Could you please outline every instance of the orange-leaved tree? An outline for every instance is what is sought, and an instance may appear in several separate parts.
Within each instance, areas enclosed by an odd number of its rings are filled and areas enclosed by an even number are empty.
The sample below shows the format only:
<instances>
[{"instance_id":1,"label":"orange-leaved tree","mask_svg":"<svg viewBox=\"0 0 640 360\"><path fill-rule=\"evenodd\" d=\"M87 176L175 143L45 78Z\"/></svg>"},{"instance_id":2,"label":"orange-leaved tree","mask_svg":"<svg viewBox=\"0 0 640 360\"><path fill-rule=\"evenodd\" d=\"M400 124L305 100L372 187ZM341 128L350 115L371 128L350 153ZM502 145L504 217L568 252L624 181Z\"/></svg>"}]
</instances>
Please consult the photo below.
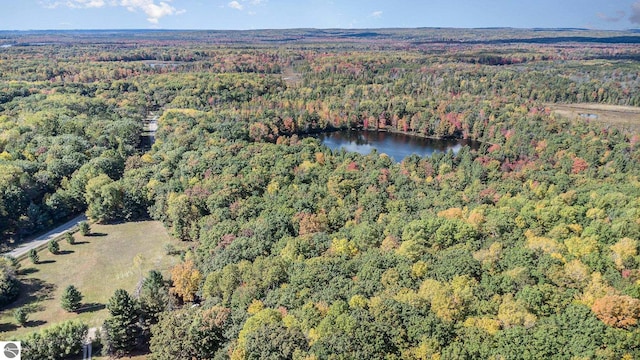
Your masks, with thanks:
<instances>
[{"instance_id":1,"label":"orange-leaved tree","mask_svg":"<svg viewBox=\"0 0 640 360\"><path fill-rule=\"evenodd\" d=\"M636 325L640 316L640 300L624 295L608 295L596 300L592 307L592 310L601 321L612 327L625 328Z\"/></svg>"},{"instance_id":2,"label":"orange-leaved tree","mask_svg":"<svg viewBox=\"0 0 640 360\"><path fill-rule=\"evenodd\" d=\"M171 278L173 282L173 287L171 291L178 296L185 302L190 302L194 300L201 281L203 277L200 271L195 266L192 260L188 260L173 267L171 271Z\"/></svg>"}]
</instances>

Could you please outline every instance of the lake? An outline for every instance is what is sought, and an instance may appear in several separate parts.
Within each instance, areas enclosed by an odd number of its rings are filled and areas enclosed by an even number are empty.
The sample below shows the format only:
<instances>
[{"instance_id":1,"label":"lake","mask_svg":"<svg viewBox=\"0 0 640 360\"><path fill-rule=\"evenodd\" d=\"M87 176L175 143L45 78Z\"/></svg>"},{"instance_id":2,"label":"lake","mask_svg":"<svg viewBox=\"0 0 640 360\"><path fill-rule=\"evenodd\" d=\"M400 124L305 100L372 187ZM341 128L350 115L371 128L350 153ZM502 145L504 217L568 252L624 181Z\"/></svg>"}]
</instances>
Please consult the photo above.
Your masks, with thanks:
<instances>
[{"instance_id":1,"label":"lake","mask_svg":"<svg viewBox=\"0 0 640 360\"><path fill-rule=\"evenodd\" d=\"M476 141L459 139L437 139L425 138L398 133L357 130L345 130L339 131L322 133L310 135L310 136L318 139L325 145L333 150L338 150L343 148L347 151L360 153L365 155L370 153L374 148L379 153L384 153L390 156L394 161L400 161L413 154L421 156L430 156L436 152L446 152L450 150L456 153L464 146L468 146L473 149L478 149L482 143Z\"/></svg>"}]
</instances>

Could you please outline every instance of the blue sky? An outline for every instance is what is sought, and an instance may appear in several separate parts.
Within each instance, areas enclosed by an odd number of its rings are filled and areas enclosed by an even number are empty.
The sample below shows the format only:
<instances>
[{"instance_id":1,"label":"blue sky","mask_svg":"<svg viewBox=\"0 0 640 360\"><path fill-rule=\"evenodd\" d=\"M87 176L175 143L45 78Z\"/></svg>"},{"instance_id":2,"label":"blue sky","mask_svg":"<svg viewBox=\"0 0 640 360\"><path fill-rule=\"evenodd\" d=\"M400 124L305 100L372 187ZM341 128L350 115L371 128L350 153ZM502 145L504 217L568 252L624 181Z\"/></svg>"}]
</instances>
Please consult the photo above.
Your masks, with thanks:
<instances>
[{"instance_id":1,"label":"blue sky","mask_svg":"<svg viewBox=\"0 0 640 360\"><path fill-rule=\"evenodd\" d=\"M52 29L142 29L151 28L174 29L254 29L277 28L358 28L399 27L573 27L603 29L619 29L640 28L640 0L390 0L0 0L0 30Z\"/></svg>"}]
</instances>

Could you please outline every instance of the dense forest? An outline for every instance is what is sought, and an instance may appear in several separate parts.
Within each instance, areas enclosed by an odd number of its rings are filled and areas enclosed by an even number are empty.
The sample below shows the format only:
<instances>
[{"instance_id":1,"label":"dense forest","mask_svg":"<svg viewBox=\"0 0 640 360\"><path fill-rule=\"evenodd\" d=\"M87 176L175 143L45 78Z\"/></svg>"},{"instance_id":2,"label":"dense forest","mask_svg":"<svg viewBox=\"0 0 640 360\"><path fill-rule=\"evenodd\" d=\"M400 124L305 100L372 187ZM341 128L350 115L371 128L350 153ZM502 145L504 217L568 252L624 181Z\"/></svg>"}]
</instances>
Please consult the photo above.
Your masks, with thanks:
<instances>
[{"instance_id":1,"label":"dense forest","mask_svg":"<svg viewBox=\"0 0 640 360\"><path fill-rule=\"evenodd\" d=\"M105 351L120 356L148 347L151 359L640 359L640 254L640 134L603 120L567 119L553 112L554 103L590 103L640 107L639 35L580 32L511 33L507 30L460 31L427 29L357 34L286 32L224 34L152 32L128 39L86 34L76 44L59 34L2 34L0 39L11 46L0 47L0 235L4 246L84 211L92 220L103 223L151 218L162 221L173 236L190 244L168 280L152 272L138 297L118 292L108 306L113 316L105 325ZM332 150L304 134L350 128L400 132L423 137L474 139L483 146L421 158L414 155L397 163L378 151L368 155ZM155 144L147 151L138 146L144 120L153 114L159 115ZM1 302L7 303L16 291L14 263L2 263ZM46 357L35 334L24 341L33 358Z\"/></svg>"}]
</instances>

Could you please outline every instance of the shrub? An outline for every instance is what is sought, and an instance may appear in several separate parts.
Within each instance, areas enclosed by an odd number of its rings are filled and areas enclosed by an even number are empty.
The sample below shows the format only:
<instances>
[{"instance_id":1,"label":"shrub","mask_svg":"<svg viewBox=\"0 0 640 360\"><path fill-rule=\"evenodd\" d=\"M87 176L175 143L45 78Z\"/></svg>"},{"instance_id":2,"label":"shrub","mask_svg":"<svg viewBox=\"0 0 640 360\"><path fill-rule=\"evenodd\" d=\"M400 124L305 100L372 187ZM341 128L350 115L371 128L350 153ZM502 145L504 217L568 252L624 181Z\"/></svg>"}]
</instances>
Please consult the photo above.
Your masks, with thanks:
<instances>
[{"instance_id":1,"label":"shrub","mask_svg":"<svg viewBox=\"0 0 640 360\"><path fill-rule=\"evenodd\" d=\"M164 245L164 249L166 253L166 255L174 255L179 254L179 252L173 244L169 243L168 243Z\"/></svg>"}]
</instances>

